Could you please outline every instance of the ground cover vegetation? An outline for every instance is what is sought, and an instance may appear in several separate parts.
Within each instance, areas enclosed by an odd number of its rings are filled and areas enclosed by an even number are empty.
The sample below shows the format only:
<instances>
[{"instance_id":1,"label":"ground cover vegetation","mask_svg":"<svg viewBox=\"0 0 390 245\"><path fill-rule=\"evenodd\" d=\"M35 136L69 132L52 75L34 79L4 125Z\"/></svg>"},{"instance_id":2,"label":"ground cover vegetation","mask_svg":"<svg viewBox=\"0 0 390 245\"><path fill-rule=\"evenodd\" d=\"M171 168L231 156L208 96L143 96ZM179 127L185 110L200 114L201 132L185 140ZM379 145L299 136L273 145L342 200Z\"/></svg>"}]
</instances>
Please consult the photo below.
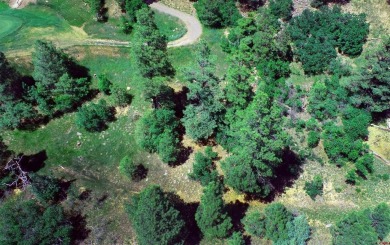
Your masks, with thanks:
<instances>
[{"instance_id":1,"label":"ground cover vegetation","mask_svg":"<svg viewBox=\"0 0 390 245\"><path fill-rule=\"evenodd\" d=\"M293 0L271 1L265 5L263 1L198 1L194 5L204 29L203 39L196 45L169 50L167 38L159 27L156 15L143 0L122 0L117 2L122 10L120 27L132 43L131 48L94 49L90 47L73 47L65 51L48 41L36 41L30 66L22 70L0 52L0 125L3 131L0 143L0 192L1 196L0 243L9 244L76 244L85 240L92 243L167 244L259 244L263 243L284 244L330 243L335 244L376 244L387 239L390 231L390 209L387 203L386 176L376 174L389 171L388 166L376 159L367 142L369 123L382 123L389 108L389 82L388 75L390 38L382 38L370 48L367 43L370 28L365 15L345 12L338 6L327 6L328 1L312 1L313 10L308 9L293 17ZM90 0L87 4L101 25L109 25L107 2ZM285 197L296 190L299 206ZM73 51L83 56L77 61L70 56ZM341 199L340 203L330 199L330 192ZM247 11L243 17L238 10Z\"/></svg>"}]
</instances>

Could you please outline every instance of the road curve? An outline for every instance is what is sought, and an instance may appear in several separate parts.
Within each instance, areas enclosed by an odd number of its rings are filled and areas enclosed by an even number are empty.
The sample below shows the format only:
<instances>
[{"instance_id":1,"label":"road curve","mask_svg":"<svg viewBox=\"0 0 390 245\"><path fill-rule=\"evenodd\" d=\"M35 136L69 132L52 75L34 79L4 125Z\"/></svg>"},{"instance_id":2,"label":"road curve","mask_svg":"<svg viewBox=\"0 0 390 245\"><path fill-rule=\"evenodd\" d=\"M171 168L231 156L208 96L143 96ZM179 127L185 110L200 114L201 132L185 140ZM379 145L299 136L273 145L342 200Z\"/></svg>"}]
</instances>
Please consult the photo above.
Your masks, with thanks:
<instances>
[{"instance_id":1,"label":"road curve","mask_svg":"<svg viewBox=\"0 0 390 245\"><path fill-rule=\"evenodd\" d=\"M168 47L179 47L188 45L196 43L198 41L202 34L202 26L198 19L196 17L180 11L169 7L161 3L156 2L150 5L151 8L163 13L179 18L185 24L187 31L187 32L184 36L179 39L172 41L168 43Z\"/></svg>"}]
</instances>

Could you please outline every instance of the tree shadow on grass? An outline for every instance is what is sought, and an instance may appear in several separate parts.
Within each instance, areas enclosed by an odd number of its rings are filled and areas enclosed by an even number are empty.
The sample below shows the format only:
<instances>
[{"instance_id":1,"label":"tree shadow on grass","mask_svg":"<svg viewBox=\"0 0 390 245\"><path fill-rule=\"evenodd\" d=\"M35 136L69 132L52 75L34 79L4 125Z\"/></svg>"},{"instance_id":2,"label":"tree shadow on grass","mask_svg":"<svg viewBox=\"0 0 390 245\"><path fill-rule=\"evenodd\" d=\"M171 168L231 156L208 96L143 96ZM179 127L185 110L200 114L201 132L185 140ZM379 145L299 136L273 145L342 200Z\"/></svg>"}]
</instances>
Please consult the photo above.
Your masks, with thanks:
<instances>
[{"instance_id":1,"label":"tree shadow on grass","mask_svg":"<svg viewBox=\"0 0 390 245\"><path fill-rule=\"evenodd\" d=\"M132 180L136 182L138 182L146 178L149 170L144 166L145 165L140 164L138 165L137 165L136 169L132 177Z\"/></svg>"},{"instance_id":2,"label":"tree shadow on grass","mask_svg":"<svg viewBox=\"0 0 390 245\"><path fill-rule=\"evenodd\" d=\"M87 238L88 238L90 231L87 227L87 224L86 217L81 215L82 214L73 214L69 219L69 220L73 228L71 232L72 245L73 244L83 244L83 241Z\"/></svg>"},{"instance_id":3,"label":"tree shadow on grass","mask_svg":"<svg viewBox=\"0 0 390 245\"><path fill-rule=\"evenodd\" d=\"M36 172L43 168L45 165L45 161L48 159L47 154L45 150L44 150L32 155L28 155L24 156L21 162L20 161L20 165L23 171L30 172Z\"/></svg>"},{"instance_id":4,"label":"tree shadow on grass","mask_svg":"<svg viewBox=\"0 0 390 245\"><path fill-rule=\"evenodd\" d=\"M233 229L236 231L244 231L244 228L242 223L241 222L241 221L244 217L247 210L249 206L249 204L240 202L241 201L236 200L236 202L227 204L226 207L226 209L229 215L232 219Z\"/></svg>"},{"instance_id":5,"label":"tree shadow on grass","mask_svg":"<svg viewBox=\"0 0 390 245\"><path fill-rule=\"evenodd\" d=\"M194 245L199 244L202 238L202 234L198 226L197 225L195 218L195 214L197 209L199 205L199 203L187 203L182 200L179 196L172 192L168 192L167 195L168 198L173 205L181 214L185 222L186 231L182 234L181 238L185 239L184 240L184 244L189 245Z\"/></svg>"}]
</instances>

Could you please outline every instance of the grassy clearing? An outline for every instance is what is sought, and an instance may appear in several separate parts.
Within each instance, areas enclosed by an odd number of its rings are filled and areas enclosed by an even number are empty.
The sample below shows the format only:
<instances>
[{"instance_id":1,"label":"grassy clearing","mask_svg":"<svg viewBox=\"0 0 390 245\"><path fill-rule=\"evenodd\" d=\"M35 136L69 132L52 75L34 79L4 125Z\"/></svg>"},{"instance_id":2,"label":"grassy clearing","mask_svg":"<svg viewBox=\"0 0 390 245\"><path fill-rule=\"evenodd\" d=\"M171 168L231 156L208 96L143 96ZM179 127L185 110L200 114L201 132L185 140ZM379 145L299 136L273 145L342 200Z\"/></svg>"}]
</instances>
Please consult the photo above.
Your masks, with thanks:
<instances>
[{"instance_id":1,"label":"grassy clearing","mask_svg":"<svg viewBox=\"0 0 390 245\"><path fill-rule=\"evenodd\" d=\"M168 41L171 41L176 40L180 38L185 35L187 31L185 25L178 18L162 13L158 11L154 11L155 13L155 20L158 27L161 33L165 35L168 39Z\"/></svg>"},{"instance_id":2,"label":"grassy clearing","mask_svg":"<svg viewBox=\"0 0 390 245\"><path fill-rule=\"evenodd\" d=\"M79 194L84 190L91 190L91 199L80 208L87 218L88 226L91 230L87 243L98 244L112 244L113 240L120 244L132 244L133 233L123 207L123 203L134 193L138 192L150 184L159 184L165 191L174 192L187 202L195 202L199 200L201 193L201 186L196 182L189 180L187 175L192 169L192 155L188 161L182 165L172 168L161 162L155 154L149 154L141 150L137 145L134 138L134 130L135 124L141 114L150 109L150 105L141 98L137 83L137 74L133 71L128 49L122 48L94 47L76 47L65 50L77 58L81 64L89 68L91 74L106 74L111 81L125 88L129 87L131 92L134 96L133 103L128 108L117 108L117 120L109 124L109 128L101 133L89 133L75 126L75 113L68 114L49 123L34 131L10 131L2 133L11 150L28 154L33 154L45 150L48 158L41 173L53 173L57 176L69 180L76 180L74 184ZM136 162L144 164L149 170L147 178L139 182L133 182L120 175L118 169L120 159L126 155L132 156ZM98 94L98 98L104 98L110 101L109 97ZM105 201L98 201L106 196Z\"/></svg>"}]
</instances>

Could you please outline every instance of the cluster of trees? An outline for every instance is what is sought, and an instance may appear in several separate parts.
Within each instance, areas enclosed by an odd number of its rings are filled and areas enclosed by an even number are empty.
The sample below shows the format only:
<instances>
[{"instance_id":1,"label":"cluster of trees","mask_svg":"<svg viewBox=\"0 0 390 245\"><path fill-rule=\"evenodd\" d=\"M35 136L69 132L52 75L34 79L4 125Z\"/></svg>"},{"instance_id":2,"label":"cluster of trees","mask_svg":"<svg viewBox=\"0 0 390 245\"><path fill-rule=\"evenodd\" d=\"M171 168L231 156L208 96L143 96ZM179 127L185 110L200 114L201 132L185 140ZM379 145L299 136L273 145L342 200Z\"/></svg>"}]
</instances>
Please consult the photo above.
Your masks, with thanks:
<instances>
[{"instance_id":1,"label":"cluster of trees","mask_svg":"<svg viewBox=\"0 0 390 245\"><path fill-rule=\"evenodd\" d=\"M122 23L122 31L127 34L131 33L133 29L134 25L137 21L137 19L136 12L142 8L148 8L148 6L145 2L144 0L117 0L123 12L125 12L125 15L122 15L121 19Z\"/></svg>"},{"instance_id":2,"label":"cluster of trees","mask_svg":"<svg viewBox=\"0 0 390 245\"><path fill-rule=\"evenodd\" d=\"M181 244L185 239L188 233L182 214L175 207L175 203L172 202L168 195L163 192L159 186L152 185L146 188L138 194L132 197L131 201L127 204L126 209L133 226L137 234L137 239L140 244ZM296 244L305 245L311 234L311 229L304 215L295 216L290 212L280 203L272 203L266 207L264 213L256 212L248 212L242 222L246 231L251 235L267 239L272 241L277 244ZM211 240L217 238L228 238L228 244L237 245L241 245L245 244L242 233L233 231L232 219L228 215L227 210L222 197L223 193L223 186L221 182L217 181L211 181L205 186L201 201L195 213L195 219L197 224L205 239Z\"/></svg>"},{"instance_id":3,"label":"cluster of trees","mask_svg":"<svg viewBox=\"0 0 390 245\"><path fill-rule=\"evenodd\" d=\"M247 213L243 221L245 229L249 234L270 240L275 244L294 244L305 245L311 234L311 229L305 216L301 215L294 217L292 213L287 210L281 203L273 203L266 207L263 213L256 211Z\"/></svg>"},{"instance_id":4,"label":"cluster of trees","mask_svg":"<svg viewBox=\"0 0 390 245\"><path fill-rule=\"evenodd\" d=\"M346 13L342 13L339 7L330 8L324 7L317 11L305 10L302 14L292 19L288 27L288 32L294 44L294 53L302 64L304 71L308 74L318 74L329 70L330 63L336 58L337 54L335 48L344 54L351 56L358 56L362 51L362 47L368 35L369 27L364 14L358 15Z\"/></svg>"},{"instance_id":5,"label":"cluster of trees","mask_svg":"<svg viewBox=\"0 0 390 245\"><path fill-rule=\"evenodd\" d=\"M10 129L19 127L23 124L27 123L33 119L37 119L45 116L50 118L59 113L67 112L75 109L90 93L90 81L87 74L76 74L77 65L70 57L60 50L56 49L52 43L38 40L35 44L35 51L33 54L33 63L34 69L32 75L34 79L32 82L17 72L8 62L3 53L0 53L0 112L1 116L0 123L1 127Z\"/></svg>"},{"instance_id":6,"label":"cluster of trees","mask_svg":"<svg viewBox=\"0 0 390 245\"><path fill-rule=\"evenodd\" d=\"M381 203L372 210L368 209L360 211L356 211L348 214L337 222L335 226L331 230L333 238L333 244L337 245L346 244L364 244L371 245L378 244L378 240L381 241L389 234L390 230L390 208L386 203Z\"/></svg>"},{"instance_id":7,"label":"cluster of trees","mask_svg":"<svg viewBox=\"0 0 390 245\"><path fill-rule=\"evenodd\" d=\"M0 214L2 218L0 220L0 243L5 245L18 244L22 243L27 245L42 244L50 245L53 244L72 244L72 233L74 229L71 219L71 215L65 211L63 207L59 201L63 194L66 195L60 184L60 180L50 176L28 173L29 183L25 191L29 194L22 193L17 196L11 196L2 201L0 208Z\"/></svg>"},{"instance_id":8,"label":"cluster of trees","mask_svg":"<svg viewBox=\"0 0 390 245\"><path fill-rule=\"evenodd\" d=\"M0 220L0 243L5 245L18 244L22 243L27 245L40 244L50 245L53 244L71 244L71 240L70 236L73 228L65 215L62 207L58 205L53 205L46 207L32 200L12 200L12 199L2 203L0 210L0 214L2 218Z\"/></svg>"},{"instance_id":9,"label":"cluster of trees","mask_svg":"<svg viewBox=\"0 0 390 245\"><path fill-rule=\"evenodd\" d=\"M4 53L0 52L0 120L0 128L15 128L21 125L24 121L33 117L36 113L33 107L29 102L27 98L28 96L28 92L23 84L22 77L10 64L6 58Z\"/></svg>"},{"instance_id":10,"label":"cluster of trees","mask_svg":"<svg viewBox=\"0 0 390 245\"><path fill-rule=\"evenodd\" d=\"M151 100L154 110L147 112L139 122L137 128L138 142L141 147L150 152L157 152L163 161L171 164L176 162L181 148L179 137L179 120L176 116L175 105L172 101L174 94L174 90L164 84L167 78L172 75L174 71L167 54L167 39L159 32L154 19L154 12L149 8L141 8L136 12L137 22L135 26L135 31L134 58L141 76L141 84L144 97Z\"/></svg>"}]
</instances>

